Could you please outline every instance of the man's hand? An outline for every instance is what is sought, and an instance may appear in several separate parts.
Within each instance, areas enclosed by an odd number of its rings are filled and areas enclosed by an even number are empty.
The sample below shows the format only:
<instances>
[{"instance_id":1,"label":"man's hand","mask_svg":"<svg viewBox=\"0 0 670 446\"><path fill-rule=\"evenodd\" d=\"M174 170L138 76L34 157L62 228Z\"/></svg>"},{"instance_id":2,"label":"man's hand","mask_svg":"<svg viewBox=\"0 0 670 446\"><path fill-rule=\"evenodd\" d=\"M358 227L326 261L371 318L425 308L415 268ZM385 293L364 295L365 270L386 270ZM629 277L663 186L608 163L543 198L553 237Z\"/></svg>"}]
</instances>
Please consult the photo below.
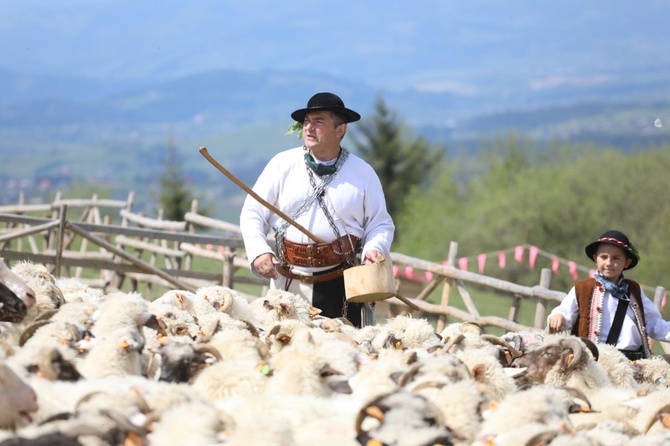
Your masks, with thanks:
<instances>
[{"instance_id":1,"label":"man's hand","mask_svg":"<svg viewBox=\"0 0 670 446\"><path fill-rule=\"evenodd\" d=\"M273 254L269 253L264 253L256 258L253 262L253 266L256 271L261 275L266 278L275 279L278 277L278 272L277 268L279 265L279 261Z\"/></svg>"},{"instance_id":2,"label":"man's hand","mask_svg":"<svg viewBox=\"0 0 670 446\"><path fill-rule=\"evenodd\" d=\"M364 266L365 265L374 263L381 259L383 257L380 251L373 249L366 251L363 261Z\"/></svg>"},{"instance_id":3,"label":"man's hand","mask_svg":"<svg viewBox=\"0 0 670 446\"><path fill-rule=\"evenodd\" d=\"M562 314L559 313L552 315L548 318L548 329L550 334L560 332L566 330L566 322L565 318Z\"/></svg>"}]
</instances>

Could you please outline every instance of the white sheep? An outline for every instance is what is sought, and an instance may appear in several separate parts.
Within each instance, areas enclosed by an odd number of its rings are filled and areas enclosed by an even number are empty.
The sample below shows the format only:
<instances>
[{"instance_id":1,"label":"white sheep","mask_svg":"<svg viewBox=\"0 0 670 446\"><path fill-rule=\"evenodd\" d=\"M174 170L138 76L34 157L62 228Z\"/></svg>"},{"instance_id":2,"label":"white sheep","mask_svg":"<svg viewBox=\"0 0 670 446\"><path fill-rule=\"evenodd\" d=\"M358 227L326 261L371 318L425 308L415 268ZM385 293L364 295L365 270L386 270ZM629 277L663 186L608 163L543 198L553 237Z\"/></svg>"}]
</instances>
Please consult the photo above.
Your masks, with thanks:
<instances>
[{"instance_id":1,"label":"white sheep","mask_svg":"<svg viewBox=\"0 0 670 446\"><path fill-rule=\"evenodd\" d=\"M246 320L254 324L258 323L252 311L249 307L249 303L246 298L242 297L237 291L227 287L216 285L199 288L194 295L207 303L217 311L228 314L235 319Z\"/></svg>"},{"instance_id":2,"label":"white sheep","mask_svg":"<svg viewBox=\"0 0 670 446\"><path fill-rule=\"evenodd\" d=\"M102 336L115 330L121 328L138 328L143 326L153 317L148 310L148 302L138 293L115 292L107 295L93 316L93 323L90 329L91 333L97 337Z\"/></svg>"},{"instance_id":3,"label":"white sheep","mask_svg":"<svg viewBox=\"0 0 670 446\"><path fill-rule=\"evenodd\" d=\"M423 349L440 344L440 337L436 334L432 325L426 319L422 318L417 319L410 316L399 316L389 320L381 326L371 343L373 349L377 352L384 348L389 348L410 349L419 348Z\"/></svg>"},{"instance_id":4,"label":"white sheep","mask_svg":"<svg viewBox=\"0 0 670 446\"><path fill-rule=\"evenodd\" d=\"M6 428L24 424L32 421L31 413L38 411L37 397L35 392L32 387L21 379L10 367L3 363L0 363L0 428Z\"/></svg>"},{"instance_id":5,"label":"white sheep","mask_svg":"<svg viewBox=\"0 0 670 446\"><path fill-rule=\"evenodd\" d=\"M270 365L264 361L257 361L247 358L219 361L203 369L195 378L192 383L193 394L211 404L215 404L217 400L234 397L246 397L265 393L271 371Z\"/></svg>"},{"instance_id":6,"label":"white sheep","mask_svg":"<svg viewBox=\"0 0 670 446\"><path fill-rule=\"evenodd\" d=\"M224 444L229 435L229 430L234 427L231 419L206 402L192 401L176 405L164 412L159 420L153 424L153 429L149 437L150 443L164 446L201 445L209 445Z\"/></svg>"},{"instance_id":7,"label":"white sheep","mask_svg":"<svg viewBox=\"0 0 670 446\"><path fill-rule=\"evenodd\" d=\"M273 327L278 321L289 319L296 319L308 323L311 319L309 305L305 299L293 293L275 289L270 289L267 293L265 297L256 299L249 304L249 308L253 315L253 320L258 322L258 327L267 331Z\"/></svg>"},{"instance_id":8,"label":"white sheep","mask_svg":"<svg viewBox=\"0 0 670 446\"><path fill-rule=\"evenodd\" d=\"M144 345L144 337L138 329L133 327L121 327L95 338L96 342L91 345L85 345L80 341L77 345L83 349L89 348L88 352L82 359L76 367L85 378L99 378L111 375L141 375L143 371L142 352Z\"/></svg>"},{"instance_id":9,"label":"white sheep","mask_svg":"<svg viewBox=\"0 0 670 446\"><path fill-rule=\"evenodd\" d=\"M528 425L539 423L557 432L563 429L575 430L569 416L572 407L576 404L574 394L562 388L548 385L537 385L522 391L511 393L499 402L490 406L489 410L484 413L484 420L477 436L478 444L490 444L486 442L496 443L497 436L503 435L518 429L522 429Z\"/></svg>"},{"instance_id":10,"label":"white sheep","mask_svg":"<svg viewBox=\"0 0 670 446\"><path fill-rule=\"evenodd\" d=\"M0 257L0 282L9 288L17 297L23 301L27 309L30 310L36 303L36 296L35 292L25 280L13 270L7 266L3 258Z\"/></svg>"}]
</instances>

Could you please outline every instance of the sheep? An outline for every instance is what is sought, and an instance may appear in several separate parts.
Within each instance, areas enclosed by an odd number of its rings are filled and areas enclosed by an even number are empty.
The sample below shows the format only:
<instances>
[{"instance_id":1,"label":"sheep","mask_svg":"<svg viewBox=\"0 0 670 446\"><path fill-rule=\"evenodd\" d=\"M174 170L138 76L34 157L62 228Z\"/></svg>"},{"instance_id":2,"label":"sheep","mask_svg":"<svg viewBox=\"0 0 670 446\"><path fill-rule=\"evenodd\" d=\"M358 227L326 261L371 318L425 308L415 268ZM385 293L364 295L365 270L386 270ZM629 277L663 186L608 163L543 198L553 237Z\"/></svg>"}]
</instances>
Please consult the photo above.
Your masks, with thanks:
<instances>
[{"instance_id":1,"label":"sheep","mask_svg":"<svg viewBox=\"0 0 670 446\"><path fill-rule=\"evenodd\" d=\"M12 428L32 421L31 413L38 411L37 395L31 386L25 382L5 363L0 363L0 428Z\"/></svg>"},{"instance_id":2,"label":"sheep","mask_svg":"<svg viewBox=\"0 0 670 446\"><path fill-rule=\"evenodd\" d=\"M0 322L11 322L15 323L20 322L27 316L27 308L24 301L19 298L11 289L7 287L4 283L0 282Z\"/></svg>"},{"instance_id":3,"label":"sheep","mask_svg":"<svg viewBox=\"0 0 670 446\"><path fill-rule=\"evenodd\" d=\"M472 444L481 427L483 410L490 406L490 398L478 388L477 383L471 379L467 379L438 387L424 387L416 390L416 392L431 401L440 411L445 424L454 434L454 443L463 446Z\"/></svg>"},{"instance_id":4,"label":"sheep","mask_svg":"<svg viewBox=\"0 0 670 446\"><path fill-rule=\"evenodd\" d=\"M257 361L247 358L219 361L210 366L205 368L193 379L192 387L194 395L214 405L219 400L234 397L246 397L265 393L272 369L269 364L264 361Z\"/></svg>"},{"instance_id":5,"label":"sheep","mask_svg":"<svg viewBox=\"0 0 670 446\"><path fill-rule=\"evenodd\" d=\"M635 378L638 383L642 384L646 383L651 384L655 384L663 386L667 386L670 379L670 364L665 356L652 356L652 357L639 360L634 362Z\"/></svg>"},{"instance_id":6,"label":"sheep","mask_svg":"<svg viewBox=\"0 0 670 446\"><path fill-rule=\"evenodd\" d=\"M418 394L402 390L398 390L389 394L381 396L361 408L357 417L356 424L357 440L362 444L424 445L433 444L452 445L455 439L454 434L446 426L438 408L426 398Z\"/></svg>"},{"instance_id":7,"label":"sheep","mask_svg":"<svg viewBox=\"0 0 670 446\"><path fill-rule=\"evenodd\" d=\"M133 327L122 327L97 338L93 345L86 345L81 341L77 344L81 349L90 349L77 367L81 374L87 379L104 377L111 375L141 375L143 370L141 353L144 347L144 338L139 330Z\"/></svg>"},{"instance_id":8,"label":"sheep","mask_svg":"<svg viewBox=\"0 0 670 446\"><path fill-rule=\"evenodd\" d=\"M270 289L264 298L260 298L253 301L248 305L253 315L253 320L257 322L259 327L267 331L271 328L279 321L289 319L296 319L308 323L311 319L309 305L305 299L293 293L275 289Z\"/></svg>"},{"instance_id":9,"label":"sheep","mask_svg":"<svg viewBox=\"0 0 670 446\"><path fill-rule=\"evenodd\" d=\"M399 316L389 320L383 325L375 336L371 343L373 349L377 352L384 348L412 349L417 348L426 348L440 343L440 338L435 332L431 324L425 319L415 319L409 316Z\"/></svg>"},{"instance_id":10,"label":"sheep","mask_svg":"<svg viewBox=\"0 0 670 446\"><path fill-rule=\"evenodd\" d=\"M24 303L26 310L30 310L36 303L36 295L34 290L17 274L13 270L9 269L2 257L0 257L0 282L12 292L17 297Z\"/></svg>"},{"instance_id":11,"label":"sheep","mask_svg":"<svg viewBox=\"0 0 670 446\"><path fill-rule=\"evenodd\" d=\"M268 383L267 391L271 393L280 394L307 395L327 397L336 392L351 392L351 388L346 381L350 376L344 376L342 372L332 367L322 352L314 349L308 344L303 344L289 346L273 356L270 363L272 374Z\"/></svg>"},{"instance_id":12,"label":"sheep","mask_svg":"<svg viewBox=\"0 0 670 446\"><path fill-rule=\"evenodd\" d=\"M76 381L82 378L77 369L77 365L78 361L77 352L71 348L58 344L41 344L33 341L22 348L14 355L6 360L6 364L10 366L17 373L21 376L26 377L33 375L46 379L53 380Z\"/></svg>"},{"instance_id":13,"label":"sheep","mask_svg":"<svg viewBox=\"0 0 670 446\"><path fill-rule=\"evenodd\" d=\"M203 368L214 361L222 359L220 353L211 345L204 343L197 343L172 340L168 339L162 339L158 347L152 348L152 352L161 356L161 371L159 379L162 381L175 382L190 382L198 373Z\"/></svg>"},{"instance_id":14,"label":"sheep","mask_svg":"<svg viewBox=\"0 0 670 446\"><path fill-rule=\"evenodd\" d=\"M104 299L104 290L93 287L77 278L71 277L73 278L56 278L55 281L56 285L61 291L66 303L81 302L87 302L91 304L98 304Z\"/></svg>"},{"instance_id":15,"label":"sheep","mask_svg":"<svg viewBox=\"0 0 670 446\"><path fill-rule=\"evenodd\" d=\"M563 430L574 432L574 427L569 417L570 413L588 403L582 394L569 391L563 388L547 385L537 385L508 395L498 403L491 406L489 410L484 413L484 420L476 439L479 444L488 444L492 442L498 445L497 437L519 429L524 429L528 425L541 424L556 432Z\"/></svg>"},{"instance_id":16,"label":"sheep","mask_svg":"<svg viewBox=\"0 0 670 446\"><path fill-rule=\"evenodd\" d=\"M156 318L157 325L161 328L158 331L146 326L144 330L147 334L147 338L154 338L158 332L164 333L173 337L186 337L193 339L197 336L200 331L200 327L193 316L187 311L171 305L163 303L158 305L152 305L149 309L152 316Z\"/></svg>"},{"instance_id":17,"label":"sheep","mask_svg":"<svg viewBox=\"0 0 670 446\"><path fill-rule=\"evenodd\" d=\"M157 444L166 446L175 445L208 445L223 444L228 436L233 424L229 417L210 405L200 401L192 401L177 405L165 411L160 419L153 426L153 430L148 437L151 444Z\"/></svg>"},{"instance_id":18,"label":"sheep","mask_svg":"<svg viewBox=\"0 0 670 446\"><path fill-rule=\"evenodd\" d=\"M256 324L260 321L256 320L253 312L249 307L249 302L236 291L224 286L215 285L198 288L195 293L195 296L210 304L216 311L225 313L236 319L246 320L252 323Z\"/></svg>"},{"instance_id":19,"label":"sheep","mask_svg":"<svg viewBox=\"0 0 670 446\"><path fill-rule=\"evenodd\" d=\"M517 389L516 383L513 377L509 373L507 368L503 368L498 359L491 356L485 355L470 349L453 354L458 358L468 367L471 375L481 391L494 401L500 400Z\"/></svg>"},{"instance_id":20,"label":"sheep","mask_svg":"<svg viewBox=\"0 0 670 446\"><path fill-rule=\"evenodd\" d=\"M360 365L358 371L354 376L350 378L349 383L352 390L352 396L361 404L365 403L384 394L390 393L399 388L399 384L400 379L417 360L417 354L413 351L407 351L392 349L386 349L379 352L375 359L370 359L366 361L360 361Z\"/></svg>"},{"instance_id":21,"label":"sheep","mask_svg":"<svg viewBox=\"0 0 670 446\"><path fill-rule=\"evenodd\" d=\"M514 366L526 368L525 373L517 379L517 384L534 383L543 383L552 384L557 386L574 387L586 393L595 389L606 387L613 387L612 383L604 369L593 358L587 351L585 344L578 337L572 336L565 337L555 336L547 340L543 347L527 353L514 361Z\"/></svg>"},{"instance_id":22,"label":"sheep","mask_svg":"<svg viewBox=\"0 0 670 446\"><path fill-rule=\"evenodd\" d=\"M612 383L615 387L627 389L637 389L640 383L636 379L636 375L637 369L615 346L607 344L597 344L598 354L598 362L605 370Z\"/></svg>"},{"instance_id":23,"label":"sheep","mask_svg":"<svg viewBox=\"0 0 670 446\"><path fill-rule=\"evenodd\" d=\"M16 263L10 271L22 279L29 288L34 292L35 304L30 306L30 312L34 317L46 311L51 311L58 308L65 303L64 297L61 291L55 283L55 279L46 269L43 265L25 261Z\"/></svg>"},{"instance_id":24,"label":"sheep","mask_svg":"<svg viewBox=\"0 0 670 446\"><path fill-rule=\"evenodd\" d=\"M649 432L656 433L670 433L667 429L670 428L670 389L664 388L650 393L644 396L635 398L621 403L623 405L635 409L637 412L634 418L628 420L630 425L640 433L645 434Z\"/></svg>"}]
</instances>

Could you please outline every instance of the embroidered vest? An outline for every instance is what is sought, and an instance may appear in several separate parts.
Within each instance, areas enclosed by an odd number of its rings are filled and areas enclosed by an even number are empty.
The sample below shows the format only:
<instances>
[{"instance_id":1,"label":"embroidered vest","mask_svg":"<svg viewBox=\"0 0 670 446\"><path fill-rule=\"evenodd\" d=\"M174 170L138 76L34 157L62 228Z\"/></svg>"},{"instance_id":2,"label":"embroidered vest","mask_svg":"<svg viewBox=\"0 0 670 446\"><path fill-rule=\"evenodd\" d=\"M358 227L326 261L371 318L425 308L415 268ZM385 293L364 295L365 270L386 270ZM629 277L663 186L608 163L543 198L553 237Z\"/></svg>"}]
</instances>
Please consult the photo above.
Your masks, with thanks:
<instances>
[{"instance_id":1,"label":"embroidered vest","mask_svg":"<svg viewBox=\"0 0 670 446\"><path fill-rule=\"evenodd\" d=\"M604 288L596 286L598 282L593 278L589 278L575 283L575 291L579 310L578 319L573 325L571 333L576 336L585 337L597 343L602 321L602 308L604 293ZM641 296L641 291L639 283L631 280L625 279L629 287L630 307L633 311L635 316L635 323L641 335L645 357L651 357L651 352L648 342L644 312Z\"/></svg>"}]
</instances>

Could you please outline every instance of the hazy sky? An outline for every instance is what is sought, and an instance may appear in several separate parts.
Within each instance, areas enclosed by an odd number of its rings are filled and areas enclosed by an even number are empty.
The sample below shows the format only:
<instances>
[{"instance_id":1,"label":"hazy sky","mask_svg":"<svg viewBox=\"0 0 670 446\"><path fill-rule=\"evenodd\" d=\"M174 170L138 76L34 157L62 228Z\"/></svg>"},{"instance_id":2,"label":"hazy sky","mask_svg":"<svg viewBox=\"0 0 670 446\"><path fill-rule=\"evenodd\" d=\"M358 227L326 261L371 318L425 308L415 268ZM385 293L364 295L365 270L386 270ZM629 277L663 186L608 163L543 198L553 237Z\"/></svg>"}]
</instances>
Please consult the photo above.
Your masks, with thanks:
<instances>
[{"instance_id":1,"label":"hazy sky","mask_svg":"<svg viewBox=\"0 0 670 446\"><path fill-rule=\"evenodd\" d=\"M630 1L624 0L590 3L574 0L550 1L418 0L414 2L385 0L326 0L315 2L240 0L233 1L205 0L190 2L179 0L146 1L128 0L25 0L0 2L0 69L35 74L71 74L109 79L134 78L162 79L221 68L248 70L301 70L372 82L387 88L452 89L466 93L481 75L523 76L540 82L545 76L571 76L587 67L595 75L627 62L636 68L647 59L670 60L670 52L659 50L667 40L666 25L670 5L658 0Z\"/></svg>"}]
</instances>

